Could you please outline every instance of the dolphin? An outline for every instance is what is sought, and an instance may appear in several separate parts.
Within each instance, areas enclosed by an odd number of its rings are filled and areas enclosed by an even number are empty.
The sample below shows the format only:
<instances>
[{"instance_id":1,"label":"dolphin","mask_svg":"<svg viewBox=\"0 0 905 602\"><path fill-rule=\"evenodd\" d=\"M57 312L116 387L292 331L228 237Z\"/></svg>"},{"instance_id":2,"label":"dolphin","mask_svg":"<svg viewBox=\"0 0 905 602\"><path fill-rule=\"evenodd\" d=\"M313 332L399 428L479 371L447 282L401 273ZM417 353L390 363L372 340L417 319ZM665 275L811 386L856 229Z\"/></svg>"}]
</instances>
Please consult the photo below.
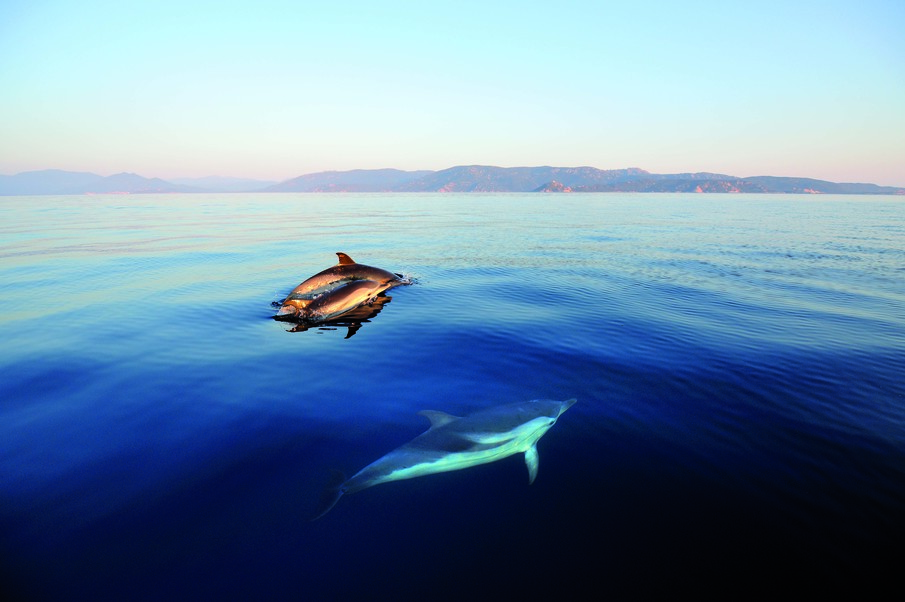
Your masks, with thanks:
<instances>
[{"instance_id":1,"label":"dolphin","mask_svg":"<svg viewBox=\"0 0 905 602\"><path fill-rule=\"evenodd\" d=\"M275 317L279 319L295 319L301 311L319 297L347 283L360 280L370 280L383 284L388 284L387 288L407 283L402 276L382 269L357 263L347 253L337 252L339 263L310 277L294 288L284 300Z\"/></svg>"},{"instance_id":2,"label":"dolphin","mask_svg":"<svg viewBox=\"0 0 905 602\"><path fill-rule=\"evenodd\" d=\"M565 401L535 400L488 408L463 417L458 417L439 411L424 410L418 413L428 418L431 424L429 429L408 443L394 450L365 467L349 479L337 483L327 491L321 500L320 511L312 520L322 517L334 506L343 494L353 493L379 484L467 468L499 460L518 453L524 453L530 484L534 482L538 469L537 442L555 423L559 416L577 401L573 398Z\"/></svg>"},{"instance_id":3,"label":"dolphin","mask_svg":"<svg viewBox=\"0 0 905 602\"><path fill-rule=\"evenodd\" d=\"M361 306L373 302L375 298L393 285L389 283L366 280L354 280L345 283L328 292L314 299L310 303L296 311L295 319L311 322L322 322L332 320Z\"/></svg>"},{"instance_id":4,"label":"dolphin","mask_svg":"<svg viewBox=\"0 0 905 602\"><path fill-rule=\"evenodd\" d=\"M381 294L356 308L328 320L318 321L292 320L292 327L286 332L304 332L312 328L331 329L348 328L346 339L350 338L358 332L363 325L380 313L386 304L392 301L392 297Z\"/></svg>"}]
</instances>

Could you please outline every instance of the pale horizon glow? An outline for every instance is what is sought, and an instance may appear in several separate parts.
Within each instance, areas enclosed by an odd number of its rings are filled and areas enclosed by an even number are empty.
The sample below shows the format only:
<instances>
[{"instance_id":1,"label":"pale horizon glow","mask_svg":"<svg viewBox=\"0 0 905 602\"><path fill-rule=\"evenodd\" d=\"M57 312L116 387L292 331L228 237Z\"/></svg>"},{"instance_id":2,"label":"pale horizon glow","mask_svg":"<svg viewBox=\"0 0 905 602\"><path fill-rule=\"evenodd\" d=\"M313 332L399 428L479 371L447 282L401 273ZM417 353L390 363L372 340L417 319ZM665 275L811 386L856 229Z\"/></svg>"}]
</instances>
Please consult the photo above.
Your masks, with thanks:
<instances>
[{"instance_id":1,"label":"pale horizon glow","mask_svg":"<svg viewBox=\"0 0 905 602\"><path fill-rule=\"evenodd\" d=\"M49 168L106 175L127 171L163 179L217 175L282 181L316 171L383 168L440 170L457 165L639 167L655 173L712 172L737 176L774 175L905 187L905 3L896 0L730 3L641 1L617 6L592 1L419 3L386 1L336 3L278 0L235 2L0 0L0 175Z\"/></svg>"}]
</instances>

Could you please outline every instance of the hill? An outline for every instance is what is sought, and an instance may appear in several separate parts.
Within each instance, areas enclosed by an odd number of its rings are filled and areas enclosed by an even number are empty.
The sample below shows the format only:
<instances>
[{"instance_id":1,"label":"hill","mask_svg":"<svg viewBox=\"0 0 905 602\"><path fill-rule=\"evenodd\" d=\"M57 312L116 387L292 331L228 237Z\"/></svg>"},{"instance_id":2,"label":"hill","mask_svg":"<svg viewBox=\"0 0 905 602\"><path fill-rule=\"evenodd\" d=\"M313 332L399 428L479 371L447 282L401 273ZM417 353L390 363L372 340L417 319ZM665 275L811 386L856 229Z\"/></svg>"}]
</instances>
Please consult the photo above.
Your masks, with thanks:
<instances>
[{"instance_id":1,"label":"hill","mask_svg":"<svg viewBox=\"0 0 905 602\"><path fill-rule=\"evenodd\" d=\"M86 186L95 181L102 177L92 173L82 172L73 172L51 169L45 170L23 172L15 175L0 175L0 195L40 195L59 194L65 190Z\"/></svg>"},{"instance_id":2,"label":"hill","mask_svg":"<svg viewBox=\"0 0 905 602\"><path fill-rule=\"evenodd\" d=\"M0 195L63 195L105 193L150 193L201 192L198 188L170 183L158 178L147 178L131 173L121 173L106 177L84 172L71 172L60 170L42 170L19 173L11 176L0 176Z\"/></svg>"},{"instance_id":3,"label":"hill","mask_svg":"<svg viewBox=\"0 0 905 602\"><path fill-rule=\"evenodd\" d=\"M709 193L773 193L796 194L872 194L901 195L905 194L905 188L879 186L874 184L854 183L837 183L805 178L762 176L741 178L717 174L697 173L699 174L654 174L616 181L590 185L572 184L568 181L558 182L548 182L534 190L542 192L674 192Z\"/></svg>"},{"instance_id":4,"label":"hill","mask_svg":"<svg viewBox=\"0 0 905 602\"><path fill-rule=\"evenodd\" d=\"M601 170L591 167L522 167L506 168L491 166L472 165L455 167L431 173L400 186L395 190L404 192L530 192L549 181L558 180L569 186L591 186L649 175L646 171L636 168L613 170Z\"/></svg>"},{"instance_id":5,"label":"hill","mask_svg":"<svg viewBox=\"0 0 905 602\"><path fill-rule=\"evenodd\" d=\"M146 178L133 173L121 173L102 178L62 191L61 194L114 193L175 193L200 192L199 189L188 186L174 184L158 178Z\"/></svg>"},{"instance_id":6,"label":"hill","mask_svg":"<svg viewBox=\"0 0 905 602\"><path fill-rule=\"evenodd\" d=\"M365 170L319 172L302 176L264 188L265 192L382 192L398 190L407 183L432 172L426 171L406 171L394 169L387 169Z\"/></svg>"}]
</instances>

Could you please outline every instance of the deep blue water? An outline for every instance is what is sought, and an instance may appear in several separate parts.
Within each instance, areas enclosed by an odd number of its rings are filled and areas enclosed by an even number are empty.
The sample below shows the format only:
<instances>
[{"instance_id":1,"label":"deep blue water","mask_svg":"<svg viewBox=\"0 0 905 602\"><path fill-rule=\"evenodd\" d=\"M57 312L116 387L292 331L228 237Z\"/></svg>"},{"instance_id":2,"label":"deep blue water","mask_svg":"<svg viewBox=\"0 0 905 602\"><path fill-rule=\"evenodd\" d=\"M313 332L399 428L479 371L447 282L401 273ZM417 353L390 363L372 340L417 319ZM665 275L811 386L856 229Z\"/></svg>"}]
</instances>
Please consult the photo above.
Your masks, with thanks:
<instances>
[{"instance_id":1,"label":"deep blue water","mask_svg":"<svg viewBox=\"0 0 905 602\"><path fill-rule=\"evenodd\" d=\"M0 555L4 589L22 599L483 599L585 591L621 598L690 591L715 596L754 589L771 592L788 580L803 587L897 580L905 530L905 201L888 197L712 195L270 195L10 197L0 200ZM379 486L346 496L320 521L309 521L334 469L350 474L427 429L422 408L460 415L504 402L579 398L539 443L540 470L531 486L521 456L469 469ZM335 252L411 277L415 284L390 290L391 301L350 338L344 326L296 332L270 318L275 302L305 278L335 263Z\"/></svg>"}]
</instances>

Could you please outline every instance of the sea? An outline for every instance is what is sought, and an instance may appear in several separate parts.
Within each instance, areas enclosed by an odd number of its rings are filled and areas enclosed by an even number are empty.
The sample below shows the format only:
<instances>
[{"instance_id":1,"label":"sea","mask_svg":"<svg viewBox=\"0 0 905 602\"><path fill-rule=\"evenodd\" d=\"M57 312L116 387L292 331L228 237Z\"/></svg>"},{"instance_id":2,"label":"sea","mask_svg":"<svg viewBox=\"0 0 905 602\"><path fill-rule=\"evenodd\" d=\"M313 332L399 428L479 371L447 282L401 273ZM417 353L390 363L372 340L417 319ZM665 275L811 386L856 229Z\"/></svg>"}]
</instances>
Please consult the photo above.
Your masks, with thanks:
<instances>
[{"instance_id":1,"label":"sea","mask_svg":"<svg viewBox=\"0 0 905 602\"><path fill-rule=\"evenodd\" d=\"M725 599L745 593L815 592L854 584L860 591L900 582L905 535L905 198L887 196L668 194L233 194L0 197L0 586L7 600L356 600L657 599L680 594ZM343 497L329 513L314 521L323 490L427 430L423 409L459 415L532 399L578 400L538 442L539 471L531 485L522 454L467 469L378 485ZM403 275L411 284L390 289L375 312L352 321L299 327L271 319L279 302L302 280L337 263L336 253Z\"/></svg>"}]
</instances>

